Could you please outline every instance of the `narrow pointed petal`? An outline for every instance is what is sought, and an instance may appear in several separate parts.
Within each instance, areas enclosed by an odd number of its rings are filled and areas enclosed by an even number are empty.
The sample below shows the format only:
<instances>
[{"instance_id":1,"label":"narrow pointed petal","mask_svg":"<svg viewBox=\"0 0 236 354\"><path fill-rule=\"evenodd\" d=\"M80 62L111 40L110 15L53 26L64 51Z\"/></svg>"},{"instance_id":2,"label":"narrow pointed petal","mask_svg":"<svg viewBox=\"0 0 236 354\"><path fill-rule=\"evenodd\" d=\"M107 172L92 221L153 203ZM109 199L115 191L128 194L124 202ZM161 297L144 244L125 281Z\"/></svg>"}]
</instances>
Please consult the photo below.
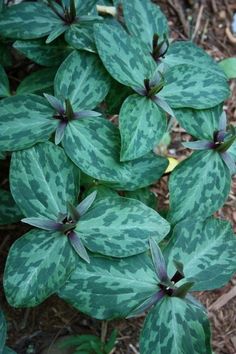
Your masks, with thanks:
<instances>
[{"instance_id":1,"label":"narrow pointed petal","mask_svg":"<svg viewBox=\"0 0 236 354\"><path fill-rule=\"evenodd\" d=\"M72 246L76 252L82 259L88 263L90 263L90 260L87 252L79 236L76 232L72 231L71 231L68 237Z\"/></svg>"},{"instance_id":2,"label":"narrow pointed petal","mask_svg":"<svg viewBox=\"0 0 236 354\"><path fill-rule=\"evenodd\" d=\"M161 251L157 243L151 238L149 242L150 242L150 246L151 254L153 262L157 276L160 281L160 282L164 282L168 281L167 269L165 260Z\"/></svg>"},{"instance_id":3,"label":"narrow pointed petal","mask_svg":"<svg viewBox=\"0 0 236 354\"><path fill-rule=\"evenodd\" d=\"M55 144L57 145L61 144L60 143L63 139L65 133L65 129L67 125L67 122L63 121L60 121L60 122L56 130L55 135Z\"/></svg>"},{"instance_id":4,"label":"narrow pointed petal","mask_svg":"<svg viewBox=\"0 0 236 354\"><path fill-rule=\"evenodd\" d=\"M140 305L132 311L130 315L127 317L125 318L129 318L137 316L148 310L151 307L159 301L165 296L165 294L163 290L161 290L159 291L151 296L151 297L146 300Z\"/></svg>"},{"instance_id":5,"label":"narrow pointed petal","mask_svg":"<svg viewBox=\"0 0 236 354\"><path fill-rule=\"evenodd\" d=\"M43 218L31 217L29 218L24 218L21 220L22 222L38 228L45 230L55 231L59 231L62 230L63 224L54 221L49 219Z\"/></svg>"},{"instance_id":6,"label":"narrow pointed petal","mask_svg":"<svg viewBox=\"0 0 236 354\"><path fill-rule=\"evenodd\" d=\"M147 92L145 88L133 87L131 88L138 94L142 96L146 96Z\"/></svg>"},{"instance_id":7,"label":"narrow pointed petal","mask_svg":"<svg viewBox=\"0 0 236 354\"><path fill-rule=\"evenodd\" d=\"M95 190L94 192L93 192L84 199L76 208L80 216L84 215L93 203L96 197L97 193Z\"/></svg>"},{"instance_id":8,"label":"narrow pointed petal","mask_svg":"<svg viewBox=\"0 0 236 354\"><path fill-rule=\"evenodd\" d=\"M103 115L99 112L98 112L90 110L86 110L84 111L74 112L74 114L73 118L76 119L82 118L93 117L97 117Z\"/></svg>"},{"instance_id":9,"label":"narrow pointed petal","mask_svg":"<svg viewBox=\"0 0 236 354\"><path fill-rule=\"evenodd\" d=\"M236 163L231 155L227 152L223 152L222 154L221 152L221 156L223 160L229 169L231 174L232 175L236 174Z\"/></svg>"},{"instance_id":10,"label":"narrow pointed petal","mask_svg":"<svg viewBox=\"0 0 236 354\"><path fill-rule=\"evenodd\" d=\"M63 105L60 100L59 100L55 97L51 95L44 93L44 96L52 107L59 113L62 114L66 113L65 112Z\"/></svg>"},{"instance_id":11,"label":"narrow pointed petal","mask_svg":"<svg viewBox=\"0 0 236 354\"><path fill-rule=\"evenodd\" d=\"M222 131L226 131L227 121L227 117L225 112L222 112L222 113L219 120L219 131L222 130Z\"/></svg>"},{"instance_id":12,"label":"narrow pointed petal","mask_svg":"<svg viewBox=\"0 0 236 354\"><path fill-rule=\"evenodd\" d=\"M226 132L227 131L221 130L217 132L216 135L216 141L219 142L224 142L224 140L226 136Z\"/></svg>"},{"instance_id":13,"label":"narrow pointed petal","mask_svg":"<svg viewBox=\"0 0 236 354\"><path fill-rule=\"evenodd\" d=\"M213 149L215 145L214 144L213 142L206 140L198 140L200 141L186 142L182 142L182 145L187 148L194 150L206 150Z\"/></svg>"},{"instance_id":14,"label":"narrow pointed petal","mask_svg":"<svg viewBox=\"0 0 236 354\"><path fill-rule=\"evenodd\" d=\"M167 102L163 99L157 96L154 96L152 99L156 104L172 117L175 118L175 114L172 109Z\"/></svg>"},{"instance_id":15,"label":"narrow pointed petal","mask_svg":"<svg viewBox=\"0 0 236 354\"><path fill-rule=\"evenodd\" d=\"M67 204L69 217L71 217L71 219L75 222L77 222L79 220L80 216L79 212L77 210L75 206L68 202Z\"/></svg>"}]
</instances>

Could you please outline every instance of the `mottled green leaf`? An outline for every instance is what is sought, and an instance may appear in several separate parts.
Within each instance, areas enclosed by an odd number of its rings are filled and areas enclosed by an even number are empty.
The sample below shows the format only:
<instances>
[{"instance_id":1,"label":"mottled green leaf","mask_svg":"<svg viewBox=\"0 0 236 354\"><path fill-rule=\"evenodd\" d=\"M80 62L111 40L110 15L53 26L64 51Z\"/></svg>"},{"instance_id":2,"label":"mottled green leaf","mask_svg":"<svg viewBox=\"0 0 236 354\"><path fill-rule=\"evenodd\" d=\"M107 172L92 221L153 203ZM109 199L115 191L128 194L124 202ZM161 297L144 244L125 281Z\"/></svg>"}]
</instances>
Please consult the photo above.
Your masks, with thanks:
<instances>
[{"instance_id":1,"label":"mottled green leaf","mask_svg":"<svg viewBox=\"0 0 236 354\"><path fill-rule=\"evenodd\" d=\"M206 139L212 141L214 132L219 130L219 124L220 118L222 111L222 104L217 106L210 109L200 110L191 109L187 108L181 109L176 109L175 114L176 118L180 124L186 131L188 133L196 138L202 140Z\"/></svg>"},{"instance_id":2,"label":"mottled green leaf","mask_svg":"<svg viewBox=\"0 0 236 354\"><path fill-rule=\"evenodd\" d=\"M13 151L23 149L32 146L38 142L47 141L54 130L55 130L58 123L57 121L52 119L53 114L53 110L44 98L34 95L19 95L0 100L0 150L5 151Z\"/></svg>"},{"instance_id":3,"label":"mottled green leaf","mask_svg":"<svg viewBox=\"0 0 236 354\"><path fill-rule=\"evenodd\" d=\"M63 60L70 54L73 49L68 46L65 42L60 39L55 40L54 42L49 45L45 43L45 39L40 39L36 40L32 40L24 41L19 40L13 43L13 47L19 51L23 54L28 58L40 65L49 67L54 66L60 65Z\"/></svg>"},{"instance_id":4,"label":"mottled green leaf","mask_svg":"<svg viewBox=\"0 0 236 354\"><path fill-rule=\"evenodd\" d=\"M37 71L32 73L22 80L17 89L16 93L19 94L23 94L34 93L41 94L49 91L49 92L53 93L53 90L54 78L57 71L57 67L52 67L54 68L49 68L41 69Z\"/></svg>"},{"instance_id":5,"label":"mottled green leaf","mask_svg":"<svg viewBox=\"0 0 236 354\"><path fill-rule=\"evenodd\" d=\"M176 225L169 243L164 252L166 259L168 259L168 273L170 277L176 272L173 260L181 261L184 265L184 275L188 279L194 278L195 284L192 290L200 291L205 290L209 290L222 287L227 283L236 271L236 239L231 226L228 222L211 217L203 221L195 218L185 220Z\"/></svg>"},{"instance_id":6,"label":"mottled green leaf","mask_svg":"<svg viewBox=\"0 0 236 354\"><path fill-rule=\"evenodd\" d=\"M2 353L5 344L7 332L7 326L5 318L3 313L0 309L0 353Z\"/></svg>"},{"instance_id":7,"label":"mottled green leaf","mask_svg":"<svg viewBox=\"0 0 236 354\"><path fill-rule=\"evenodd\" d=\"M10 224L16 222L20 220L22 216L22 213L16 204L10 192L0 189L0 225Z\"/></svg>"},{"instance_id":8,"label":"mottled green leaf","mask_svg":"<svg viewBox=\"0 0 236 354\"><path fill-rule=\"evenodd\" d=\"M227 58L219 62L219 65L220 67L224 72L229 79L231 79L236 78L236 57L231 57L233 58Z\"/></svg>"},{"instance_id":9,"label":"mottled green leaf","mask_svg":"<svg viewBox=\"0 0 236 354\"><path fill-rule=\"evenodd\" d=\"M106 108L106 112L110 115L114 115L119 114L121 106L126 98L133 93L133 90L130 88L121 84L118 82L112 79L111 83L111 87L109 92L105 99Z\"/></svg>"},{"instance_id":10,"label":"mottled green leaf","mask_svg":"<svg viewBox=\"0 0 236 354\"><path fill-rule=\"evenodd\" d=\"M49 218L57 218L59 213L65 213L67 210L67 201L76 205L79 188L79 171L66 156L62 148L58 147L48 141L47 143L39 144L29 149L13 153L10 170L10 181L12 194L26 217L30 217L37 216Z\"/></svg>"},{"instance_id":11,"label":"mottled green leaf","mask_svg":"<svg viewBox=\"0 0 236 354\"><path fill-rule=\"evenodd\" d=\"M25 2L6 8L5 10L0 16L0 34L4 37L16 39L30 39L39 38L43 37L47 35L56 27L63 23L61 19L47 6L41 2Z\"/></svg>"},{"instance_id":12,"label":"mottled green leaf","mask_svg":"<svg viewBox=\"0 0 236 354\"><path fill-rule=\"evenodd\" d=\"M120 25L113 25L103 24L103 25L94 25L95 30L94 34L98 52L102 60L104 65L113 78L119 82L127 86L133 86L142 87L144 79L147 79L152 77L156 69L156 63L137 39L130 36L127 33Z\"/></svg>"},{"instance_id":13,"label":"mottled green leaf","mask_svg":"<svg viewBox=\"0 0 236 354\"><path fill-rule=\"evenodd\" d=\"M87 1L81 0L75 0L75 5L77 10L80 15L85 15L91 12L93 8L97 2L97 0L85 0Z\"/></svg>"},{"instance_id":14,"label":"mottled green leaf","mask_svg":"<svg viewBox=\"0 0 236 354\"><path fill-rule=\"evenodd\" d=\"M95 183L94 187L92 183L92 187L91 187L87 190L86 190L85 194L86 196L95 191L96 191L96 201L101 200L108 197L119 197L119 196L118 192L112 189L101 184L96 185Z\"/></svg>"},{"instance_id":15,"label":"mottled green leaf","mask_svg":"<svg viewBox=\"0 0 236 354\"><path fill-rule=\"evenodd\" d=\"M168 24L167 19L164 14L161 10L160 7L153 3L149 0L144 1L142 0L125 0L122 2L124 15L126 25L130 33L138 38L143 44L147 45L150 52L152 52L153 36L156 33L159 37L163 37L163 35L168 34Z\"/></svg>"},{"instance_id":16,"label":"mottled green leaf","mask_svg":"<svg viewBox=\"0 0 236 354\"><path fill-rule=\"evenodd\" d=\"M188 64L201 69L213 72L214 74L219 75L225 77L225 75L223 71L210 55L207 54L203 49L199 47L191 41L178 41L171 43L165 56L165 58L161 61L171 67L178 65Z\"/></svg>"},{"instance_id":17,"label":"mottled green leaf","mask_svg":"<svg viewBox=\"0 0 236 354\"><path fill-rule=\"evenodd\" d=\"M4 278L4 289L7 300L10 305L14 307L31 307L39 304L52 294L56 292L65 282L76 266L78 258L68 241L67 237L58 232L53 232L33 229L16 241L15 241L9 252L5 269Z\"/></svg>"},{"instance_id":18,"label":"mottled green leaf","mask_svg":"<svg viewBox=\"0 0 236 354\"><path fill-rule=\"evenodd\" d=\"M81 49L92 52L96 52L96 48L94 40L93 29L93 27L79 27L78 25L74 24L75 25L72 24L65 34L65 39L67 43L71 46L76 49Z\"/></svg>"},{"instance_id":19,"label":"mottled green leaf","mask_svg":"<svg viewBox=\"0 0 236 354\"><path fill-rule=\"evenodd\" d=\"M183 108L185 107L199 109L204 109L213 107L219 104L228 98L229 94L229 87L227 81L223 76L217 75L214 72L195 66L183 64L184 65L177 65L167 70L165 77L166 84L162 90L158 94L161 98L165 99L172 108Z\"/></svg>"},{"instance_id":20,"label":"mottled green leaf","mask_svg":"<svg viewBox=\"0 0 236 354\"><path fill-rule=\"evenodd\" d=\"M169 183L170 199L170 211L167 218L174 224L183 219L191 216L194 217L201 217L205 218L211 215L223 205L229 193L230 189L231 179L229 170L218 153L213 150L195 151L191 156L182 162L175 168L170 177Z\"/></svg>"},{"instance_id":21,"label":"mottled green leaf","mask_svg":"<svg viewBox=\"0 0 236 354\"><path fill-rule=\"evenodd\" d=\"M98 319L109 319L126 316L135 308L152 295L159 290L155 273L151 264L150 258L144 254L123 259L106 258L99 256L90 256L91 263L89 265L84 262L72 272L71 276L59 292L59 296L68 302L80 311Z\"/></svg>"},{"instance_id":22,"label":"mottled green leaf","mask_svg":"<svg viewBox=\"0 0 236 354\"><path fill-rule=\"evenodd\" d=\"M0 64L0 98L4 98L5 97L10 96L10 92L9 81L6 73L3 67Z\"/></svg>"},{"instance_id":23,"label":"mottled green leaf","mask_svg":"<svg viewBox=\"0 0 236 354\"><path fill-rule=\"evenodd\" d=\"M76 51L70 54L60 67L56 75L54 84L55 94L58 98L62 98L64 99L69 98L74 110L75 111L95 108L104 98L108 92L110 83L110 79L99 59L97 55L91 53L79 52Z\"/></svg>"},{"instance_id":24,"label":"mottled green leaf","mask_svg":"<svg viewBox=\"0 0 236 354\"><path fill-rule=\"evenodd\" d=\"M192 353L197 354L211 354L210 335L210 326L206 314L197 307L187 301L174 297L165 297L162 301L158 302L150 312L145 321L140 340L140 351L144 354L188 354Z\"/></svg>"},{"instance_id":25,"label":"mottled green leaf","mask_svg":"<svg viewBox=\"0 0 236 354\"><path fill-rule=\"evenodd\" d=\"M100 117L95 118L85 118L70 122L66 129L63 141L63 146L67 154L74 163L86 174L96 179L108 182L110 186L116 189L132 190L144 187L159 179L164 172L168 164L167 159L155 155L151 153L139 159L128 162L120 162L120 139L119 130L110 122ZM77 149L73 148L77 145Z\"/></svg>"},{"instance_id":26,"label":"mottled green leaf","mask_svg":"<svg viewBox=\"0 0 236 354\"><path fill-rule=\"evenodd\" d=\"M157 242L161 241L168 233L170 228L169 224L155 211L137 200L118 197L113 198L107 198L94 203L87 212L80 219L75 229L80 236L82 241L89 250L96 253L100 253L108 256L121 257L126 257L145 252L149 247L149 238L154 237Z\"/></svg>"},{"instance_id":27,"label":"mottled green leaf","mask_svg":"<svg viewBox=\"0 0 236 354\"><path fill-rule=\"evenodd\" d=\"M145 187L147 188L138 189L133 191L129 191L125 192L125 195L127 198L136 199L140 201L149 207L155 210L156 210L157 204L157 198L155 194L151 191L149 187Z\"/></svg>"},{"instance_id":28,"label":"mottled green leaf","mask_svg":"<svg viewBox=\"0 0 236 354\"><path fill-rule=\"evenodd\" d=\"M233 158L236 163L236 140L231 146L228 151Z\"/></svg>"},{"instance_id":29,"label":"mottled green leaf","mask_svg":"<svg viewBox=\"0 0 236 354\"><path fill-rule=\"evenodd\" d=\"M151 99L134 94L127 98L122 105L119 117L119 125L121 136L121 161L133 160L146 154L152 150L160 141L166 130L167 124L165 114Z\"/></svg>"}]
</instances>

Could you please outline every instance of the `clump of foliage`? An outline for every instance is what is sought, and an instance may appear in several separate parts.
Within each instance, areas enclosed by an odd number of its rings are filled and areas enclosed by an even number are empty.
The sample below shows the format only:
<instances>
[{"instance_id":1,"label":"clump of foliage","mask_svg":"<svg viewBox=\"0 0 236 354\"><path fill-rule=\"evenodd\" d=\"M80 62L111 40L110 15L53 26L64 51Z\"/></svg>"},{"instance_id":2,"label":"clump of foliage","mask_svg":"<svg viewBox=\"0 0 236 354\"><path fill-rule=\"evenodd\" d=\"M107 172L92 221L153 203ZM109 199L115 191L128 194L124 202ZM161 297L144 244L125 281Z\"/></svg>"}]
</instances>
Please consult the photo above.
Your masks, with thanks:
<instances>
[{"instance_id":1,"label":"clump of foliage","mask_svg":"<svg viewBox=\"0 0 236 354\"><path fill-rule=\"evenodd\" d=\"M205 308L191 295L191 291L211 290L223 286L236 271L236 240L230 223L212 216L226 202L230 189L231 177L236 171L236 129L228 123L222 104L230 95L227 77L219 65L206 53L191 42L173 41L169 37L168 22L160 8L149 1L137 0L113 1L116 6L122 5L123 16L104 16L97 12L97 5L113 5L110 1L52 0L48 1L23 2L17 5L1 7L0 24L0 37L16 56L20 53L41 66L22 81L13 92L5 68L7 62L0 57L0 145L1 159L11 154L10 173L10 191L0 190L0 224L6 224L20 220L34 227L13 243L8 255L3 279L5 296L12 307L36 307L52 294L56 294L79 310L99 320L132 317L149 310L140 337L140 350L141 354L211 353L210 327ZM170 208L166 213L158 209L156 197L149 188L164 175L168 165L168 157L155 153L174 119L194 138L184 146L195 151L172 171L169 178ZM114 116L119 116L119 124L114 123Z\"/></svg>"}]
</instances>

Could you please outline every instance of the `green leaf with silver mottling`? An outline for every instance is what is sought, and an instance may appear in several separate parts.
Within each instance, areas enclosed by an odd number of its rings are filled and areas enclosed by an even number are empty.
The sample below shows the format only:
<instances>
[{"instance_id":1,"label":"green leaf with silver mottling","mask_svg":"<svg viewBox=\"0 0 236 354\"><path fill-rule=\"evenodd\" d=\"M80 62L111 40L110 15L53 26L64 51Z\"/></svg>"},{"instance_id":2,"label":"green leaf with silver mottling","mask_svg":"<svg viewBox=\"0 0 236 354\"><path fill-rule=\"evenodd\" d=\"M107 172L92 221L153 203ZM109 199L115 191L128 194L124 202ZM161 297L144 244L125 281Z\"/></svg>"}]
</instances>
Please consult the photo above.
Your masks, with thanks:
<instances>
[{"instance_id":1,"label":"green leaf with silver mottling","mask_svg":"<svg viewBox=\"0 0 236 354\"><path fill-rule=\"evenodd\" d=\"M81 27L77 25L73 24L72 24L65 34L65 39L68 44L72 47L80 50L82 49L91 52L96 52L96 48L94 38L93 31L93 27Z\"/></svg>"},{"instance_id":2,"label":"green leaf with silver mottling","mask_svg":"<svg viewBox=\"0 0 236 354\"><path fill-rule=\"evenodd\" d=\"M140 350L142 354L187 354L191 353L198 354L211 354L210 335L210 327L206 312L198 310L200 309L185 300L174 297L165 297L162 301L158 302L150 312L145 321L143 329L141 333L140 342Z\"/></svg>"},{"instance_id":3,"label":"green leaf with silver mottling","mask_svg":"<svg viewBox=\"0 0 236 354\"><path fill-rule=\"evenodd\" d=\"M22 213L19 208L16 204L10 192L0 189L0 225L4 225L9 224L20 221L22 217Z\"/></svg>"},{"instance_id":4,"label":"green leaf with silver mottling","mask_svg":"<svg viewBox=\"0 0 236 354\"><path fill-rule=\"evenodd\" d=\"M127 1L122 1L123 10L124 14L125 22L128 29L131 34L141 40L143 44L148 46L149 51L152 52L153 46L153 35L156 34L160 37L168 34L168 24L167 19L164 14L161 10L160 7L153 3L149 0L144 1L142 0L131 0Z\"/></svg>"},{"instance_id":5,"label":"green leaf with silver mottling","mask_svg":"<svg viewBox=\"0 0 236 354\"><path fill-rule=\"evenodd\" d=\"M147 79L152 77L156 69L156 63L137 39L130 36L127 33L119 24L112 25L106 24L100 25L94 25L94 32L97 49L105 67L114 79L127 86L133 86L142 87L144 79Z\"/></svg>"},{"instance_id":6,"label":"green leaf with silver mottling","mask_svg":"<svg viewBox=\"0 0 236 354\"><path fill-rule=\"evenodd\" d=\"M144 187L152 183L160 178L164 172L168 164L167 159L155 155L151 153L139 159L124 163L120 162L120 137L119 130L111 123L107 120L100 117L94 118L82 118L79 120L69 122L65 131L65 135L62 143L66 153L75 164L86 174L94 178L105 182L115 189L132 190ZM76 150L74 146L78 147Z\"/></svg>"},{"instance_id":7,"label":"green leaf with silver mottling","mask_svg":"<svg viewBox=\"0 0 236 354\"><path fill-rule=\"evenodd\" d=\"M0 353L2 353L6 340L7 330L7 326L5 318L3 313L0 309Z\"/></svg>"},{"instance_id":8,"label":"green leaf with silver mottling","mask_svg":"<svg viewBox=\"0 0 236 354\"><path fill-rule=\"evenodd\" d=\"M119 114L121 106L126 98L133 93L133 90L130 88L121 84L118 82L112 79L111 83L111 87L109 92L105 99L106 108L106 112L110 115L114 115Z\"/></svg>"},{"instance_id":9,"label":"green leaf with silver mottling","mask_svg":"<svg viewBox=\"0 0 236 354\"><path fill-rule=\"evenodd\" d=\"M54 84L55 96L62 99L69 99L73 107L74 111L92 109L96 107L104 99L108 92L110 84L110 79L97 55L91 53L79 52L73 51L61 65L56 75Z\"/></svg>"},{"instance_id":10,"label":"green leaf with silver mottling","mask_svg":"<svg viewBox=\"0 0 236 354\"><path fill-rule=\"evenodd\" d=\"M46 44L44 39L33 40L23 41L19 40L14 42L13 47L23 54L28 58L36 63L40 65L49 67L54 66L60 65L63 60L72 52L73 48L69 47L65 41L58 39L54 41L50 45Z\"/></svg>"},{"instance_id":11,"label":"green leaf with silver mottling","mask_svg":"<svg viewBox=\"0 0 236 354\"><path fill-rule=\"evenodd\" d=\"M236 141L235 141L228 150L228 152L233 158L236 164Z\"/></svg>"},{"instance_id":12,"label":"green leaf with silver mottling","mask_svg":"<svg viewBox=\"0 0 236 354\"><path fill-rule=\"evenodd\" d=\"M136 199L140 201L149 207L155 210L156 210L157 206L157 198L155 194L151 191L149 187L145 187L147 188L138 189L133 191L126 191L125 193L125 197L133 199Z\"/></svg>"},{"instance_id":13,"label":"green leaf with silver mottling","mask_svg":"<svg viewBox=\"0 0 236 354\"><path fill-rule=\"evenodd\" d=\"M85 0L87 1L81 0L75 0L75 6L80 16L81 15L85 15L91 12L95 6L97 2L97 0Z\"/></svg>"},{"instance_id":14,"label":"green leaf with silver mottling","mask_svg":"<svg viewBox=\"0 0 236 354\"><path fill-rule=\"evenodd\" d=\"M77 309L89 315L98 319L110 319L114 318L125 317L134 309L159 290L156 277L150 258L145 254L139 255L123 259L107 258L95 255L90 255L90 266L84 262L72 272L70 277L63 287L59 290L58 295Z\"/></svg>"},{"instance_id":15,"label":"green leaf with silver mottling","mask_svg":"<svg viewBox=\"0 0 236 354\"><path fill-rule=\"evenodd\" d=\"M54 78L58 68L57 67L53 67L51 68L47 68L41 69L28 75L25 79L23 79L17 88L16 94L26 94L30 93L41 94L49 92L53 94L53 92Z\"/></svg>"},{"instance_id":16,"label":"green leaf with silver mottling","mask_svg":"<svg viewBox=\"0 0 236 354\"><path fill-rule=\"evenodd\" d=\"M119 196L118 192L112 189L101 184L101 185L98 184L97 186L95 183L95 185L87 189L84 194L86 196L92 193L92 192L96 192L96 201L101 200L105 199L103 198L107 198L111 197L113 198L115 197L119 197Z\"/></svg>"},{"instance_id":17,"label":"green leaf with silver mottling","mask_svg":"<svg viewBox=\"0 0 236 354\"><path fill-rule=\"evenodd\" d=\"M48 297L57 291L65 282L78 263L78 257L70 245L67 237L58 232L53 232L34 229L15 241L9 252L6 264L4 276L4 289L7 300L10 305L14 307L30 307L38 305Z\"/></svg>"},{"instance_id":18,"label":"green leaf with silver mottling","mask_svg":"<svg viewBox=\"0 0 236 354\"><path fill-rule=\"evenodd\" d=\"M228 98L230 93L228 84L226 78L206 69L184 64L182 65L177 65L167 70L165 74L165 81L166 83L163 89L156 95L167 101L171 108L183 108L185 107L199 109L205 109L213 107L219 104Z\"/></svg>"},{"instance_id":19,"label":"green leaf with silver mottling","mask_svg":"<svg viewBox=\"0 0 236 354\"><path fill-rule=\"evenodd\" d=\"M179 123L180 123L181 127L185 129L187 133L201 140L208 140L212 141L214 132L219 130L219 126L220 118L222 111L222 104L217 106L210 109L201 110L189 109L191 108L177 109L175 111L175 116Z\"/></svg>"},{"instance_id":20,"label":"green leaf with silver mottling","mask_svg":"<svg viewBox=\"0 0 236 354\"><path fill-rule=\"evenodd\" d=\"M198 291L207 290L223 287L230 279L236 271L236 239L231 226L228 222L211 217L205 220L197 219L193 218L184 220L175 226L171 239L164 251L165 258L168 259L168 273L171 278L176 271L173 260L181 261L184 266L184 275L187 280L193 278L195 282L192 290Z\"/></svg>"},{"instance_id":21,"label":"green leaf with silver mottling","mask_svg":"<svg viewBox=\"0 0 236 354\"><path fill-rule=\"evenodd\" d=\"M201 217L205 218L211 215L223 205L230 191L231 179L229 169L224 163L220 155L214 150L195 151L191 156L179 164L173 171L170 177L169 183L170 199L170 211L168 215L168 220L174 224L183 219L189 217Z\"/></svg>"},{"instance_id":22,"label":"green leaf with silver mottling","mask_svg":"<svg viewBox=\"0 0 236 354\"><path fill-rule=\"evenodd\" d=\"M57 218L59 213L67 213L67 201L74 205L77 204L77 198L79 191L79 171L66 156L63 149L49 142L46 143L39 144L29 149L13 153L10 170L10 183L13 196L19 206L23 212L25 216L30 217L43 216L47 218Z\"/></svg>"},{"instance_id":23,"label":"green leaf with silver mottling","mask_svg":"<svg viewBox=\"0 0 236 354\"><path fill-rule=\"evenodd\" d=\"M60 26L63 21L47 6L41 2L25 2L6 8L5 10L0 16L0 30L1 36L8 38L19 39L28 39L41 38L49 34L55 27Z\"/></svg>"},{"instance_id":24,"label":"green leaf with silver mottling","mask_svg":"<svg viewBox=\"0 0 236 354\"><path fill-rule=\"evenodd\" d=\"M223 70L219 66L216 61L201 48L197 46L197 45L190 41L177 41L172 43L171 43L166 54L164 59L162 59L162 62L171 67L173 67L177 65L181 65L185 64L189 65L205 70L213 72L215 75L219 75L225 77Z\"/></svg>"},{"instance_id":25,"label":"green leaf with silver mottling","mask_svg":"<svg viewBox=\"0 0 236 354\"><path fill-rule=\"evenodd\" d=\"M75 229L85 246L91 251L109 256L120 257L126 257L145 252L149 247L149 238L153 236L158 243L168 234L170 227L168 222L164 219L155 211L137 200L118 197L113 198L107 198L94 203L87 212L80 219Z\"/></svg>"},{"instance_id":26,"label":"green leaf with silver mottling","mask_svg":"<svg viewBox=\"0 0 236 354\"><path fill-rule=\"evenodd\" d=\"M0 98L2 98L10 96L10 90L9 81L6 73L3 67L0 64Z\"/></svg>"},{"instance_id":27,"label":"green leaf with silver mottling","mask_svg":"<svg viewBox=\"0 0 236 354\"><path fill-rule=\"evenodd\" d=\"M159 143L167 128L167 123L164 111L157 106L151 99L134 94L128 97L124 102L121 108L119 118L119 125L121 136L121 161L133 160L142 156L149 152Z\"/></svg>"},{"instance_id":28,"label":"green leaf with silver mottling","mask_svg":"<svg viewBox=\"0 0 236 354\"><path fill-rule=\"evenodd\" d=\"M54 112L54 110L50 107L45 99L39 96L33 95L19 95L3 99L0 102L0 150L5 151L14 151L30 147L38 142L42 142L48 140L50 136L56 128L58 121L52 119Z\"/></svg>"}]
</instances>

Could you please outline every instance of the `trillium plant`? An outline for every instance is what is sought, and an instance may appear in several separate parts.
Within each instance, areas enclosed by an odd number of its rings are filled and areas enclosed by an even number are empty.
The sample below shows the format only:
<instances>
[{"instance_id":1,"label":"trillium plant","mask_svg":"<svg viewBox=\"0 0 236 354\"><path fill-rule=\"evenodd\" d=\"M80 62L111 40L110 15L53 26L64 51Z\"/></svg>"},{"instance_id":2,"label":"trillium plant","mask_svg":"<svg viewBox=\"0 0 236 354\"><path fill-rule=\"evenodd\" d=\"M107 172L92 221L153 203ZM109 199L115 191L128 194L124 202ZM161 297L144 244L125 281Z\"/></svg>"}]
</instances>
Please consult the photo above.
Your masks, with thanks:
<instances>
[{"instance_id":1,"label":"trillium plant","mask_svg":"<svg viewBox=\"0 0 236 354\"><path fill-rule=\"evenodd\" d=\"M141 314L147 314L140 336L140 354L167 354L212 353L210 326L206 310L193 295L193 291L206 291L224 286L236 271L236 239L229 222L217 218L215 213L223 206L230 192L231 177L236 171L236 129L228 121L222 105L230 96L228 79L221 67L206 53L190 41L173 41L169 34L168 23L160 8L148 0L124 0L112 1L92 0L24 1L16 5L7 5L1 0L0 5L0 158L10 160L9 190L0 189L0 225L21 221L30 228L23 236L17 235L8 253L3 279L4 293L9 304L14 307L32 307L40 304L54 293L80 311L99 320L136 317ZM167 172L169 161L160 148L164 136L171 133L171 127L174 120L190 135L190 141L182 143L190 153L172 172ZM34 70L16 87L9 82L7 73L12 60L21 60L23 55L29 59ZM164 174L169 176L170 203L168 212L157 207L157 197L150 189ZM11 353L10 349L5 347L6 335L6 321L0 313L0 352Z\"/></svg>"}]
</instances>

